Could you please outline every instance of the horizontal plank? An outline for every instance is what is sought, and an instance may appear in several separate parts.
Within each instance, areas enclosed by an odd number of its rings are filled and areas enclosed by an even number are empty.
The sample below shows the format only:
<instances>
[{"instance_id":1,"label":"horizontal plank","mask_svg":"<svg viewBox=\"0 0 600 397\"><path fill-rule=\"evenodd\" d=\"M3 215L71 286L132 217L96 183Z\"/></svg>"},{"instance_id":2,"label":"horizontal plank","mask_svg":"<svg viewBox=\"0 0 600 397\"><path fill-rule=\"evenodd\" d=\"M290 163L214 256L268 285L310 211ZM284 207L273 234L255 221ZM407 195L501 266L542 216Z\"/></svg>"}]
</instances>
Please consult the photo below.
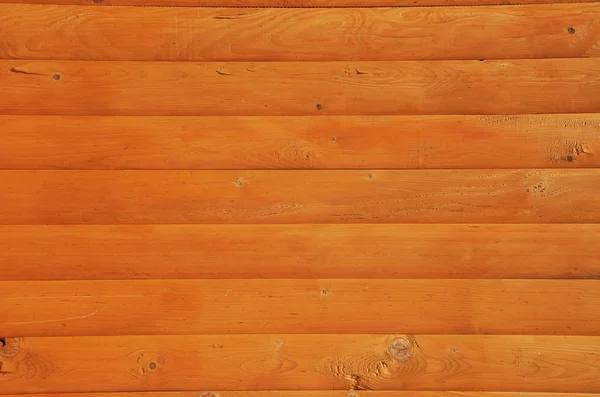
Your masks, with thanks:
<instances>
[{"instance_id":1,"label":"horizontal plank","mask_svg":"<svg viewBox=\"0 0 600 397\"><path fill-rule=\"evenodd\" d=\"M20 3L35 4L89 5L122 6L174 6L197 7L321 7L387 7L410 6L444 6L467 5L498 5L550 3L589 3L597 0L19 0ZM0 0L0 3L14 3L16 0Z\"/></svg>"},{"instance_id":2,"label":"horizontal plank","mask_svg":"<svg viewBox=\"0 0 600 397\"><path fill-rule=\"evenodd\" d=\"M599 279L600 273L600 225L383 225L346 225L136 225L0 226L0 280L139 279L250 278L484 278L490 279L531 278L554 278Z\"/></svg>"},{"instance_id":3,"label":"horizontal plank","mask_svg":"<svg viewBox=\"0 0 600 397\"><path fill-rule=\"evenodd\" d=\"M0 114L95 115L378 115L415 114L517 114L540 113L591 113L600 111L600 58L570 59L507 60L497 61L407 61L385 62L284 62L230 63L87 61L30 61L0 60Z\"/></svg>"},{"instance_id":4,"label":"horizontal plank","mask_svg":"<svg viewBox=\"0 0 600 397\"><path fill-rule=\"evenodd\" d=\"M155 392L151 391L131 392L101 392L59 393L27 393L28 397L56 397L60 396L71 397L158 397L162 396L171 397L295 397L598 397L600 394L596 393L525 392L504 392L442 391L371 390L361 390L294 390L276 391L272 390L250 391L208 391L204 390L190 391L165 391ZM22 397L22 394L8 394L7 397Z\"/></svg>"},{"instance_id":5,"label":"horizontal plank","mask_svg":"<svg viewBox=\"0 0 600 397\"><path fill-rule=\"evenodd\" d=\"M578 335L600 335L600 280L458 280L304 279L236 280L143 280L95 281L0 281L4 305L0 315L0 329L7 336L133 335L243 333L417 333L440 334L448 333Z\"/></svg>"},{"instance_id":6,"label":"horizontal plank","mask_svg":"<svg viewBox=\"0 0 600 397\"><path fill-rule=\"evenodd\" d=\"M47 60L223 61L328 61L452 59L499 59L560 57L564 58L600 56L600 30L588 27L600 25L600 4L551 4L527 6L400 8L289 9L215 8L167 8L95 7L11 4L0 5L0 24L3 28L3 44L0 48L0 58Z\"/></svg>"},{"instance_id":7,"label":"horizontal plank","mask_svg":"<svg viewBox=\"0 0 600 397\"><path fill-rule=\"evenodd\" d=\"M54 392L173 390L215 389L242 390L286 389L305 390L317 389L344 390L350 396L348 389L360 390L355 396L372 396L361 389L388 390L524 391L598 393L600 389L600 341L598 337L427 335L205 335L201 336L149 336L26 338L7 341L14 347L11 357L0 357L5 363L0 394ZM424 397L466 397L461 393L418 393ZM497 397L509 397L503 394L493 395Z\"/></svg>"},{"instance_id":8,"label":"horizontal plank","mask_svg":"<svg viewBox=\"0 0 600 397\"><path fill-rule=\"evenodd\" d=\"M586 170L504 170L314 171L13 171L0 171L3 194L0 198L0 224L116 224L175 223L600 223L600 169Z\"/></svg>"},{"instance_id":9,"label":"horizontal plank","mask_svg":"<svg viewBox=\"0 0 600 397\"><path fill-rule=\"evenodd\" d=\"M0 116L2 143L0 147L0 168L7 169L296 169L483 168L527 168L600 167L600 139L600 114L547 114L511 116L330 116L270 117L254 116L226 117L44 116Z\"/></svg>"}]
</instances>

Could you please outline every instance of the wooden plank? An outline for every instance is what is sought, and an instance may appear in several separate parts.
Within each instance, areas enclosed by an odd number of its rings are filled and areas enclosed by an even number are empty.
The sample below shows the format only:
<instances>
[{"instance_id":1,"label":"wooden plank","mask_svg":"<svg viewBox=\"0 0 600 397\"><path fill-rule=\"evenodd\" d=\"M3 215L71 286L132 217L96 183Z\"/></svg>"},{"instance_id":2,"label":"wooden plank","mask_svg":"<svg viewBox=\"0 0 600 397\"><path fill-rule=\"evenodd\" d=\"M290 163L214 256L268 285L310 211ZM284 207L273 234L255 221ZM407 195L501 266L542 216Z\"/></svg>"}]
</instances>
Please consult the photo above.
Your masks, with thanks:
<instances>
[{"instance_id":1,"label":"wooden plank","mask_svg":"<svg viewBox=\"0 0 600 397\"><path fill-rule=\"evenodd\" d=\"M579 59L504 60L500 61L408 61L386 62L283 62L233 63L73 61L0 61L0 112L6 114L97 115L364 115L427 114L516 114L539 113L591 113L600 111L600 58Z\"/></svg>"},{"instance_id":2,"label":"wooden plank","mask_svg":"<svg viewBox=\"0 0 600 397\"><path fill-rule=\"evenodd\" d=\"M54 392L121 391L219 389L235 390L296 389L359 390L357 396L371 396L359 389L390 390L521 391L598 393L600 389L600 341L598 337L426 335L204 335L200 336L150 336L23 338L17 346L17 354L6 359L0 394ZM462 393L456 394L419 393L419 396L464 397Z\"/></svg>"},{"instance_id":3,"label":"wooden plank","mask_svg":"<svg viewBox=\"0 0 600 397\"><path fill-rule=\"evenodd\" d=\"M3 194L0 198L0 224L128 224L167 223L600 223L600 169L587 170L499 170L315 171L0 171Z\"/></svg>"},{"instance_id":4,"label":"wooden plank","mask_svg":"<svg viewBox=\"0 0 600 397\"><path fill-rule=\"evenodd\" d=\"M523 392L496 392L446 391L416 391L394 390L363 390L359 391L349 390L344 391L338 390L329 390L325 391L319 390L297 390L275 391L271 390L251 391L199 391L168 391L154 392L150 391L140 392L101 392L79 393L39 393L27 394L31 397L55 397L59 396L72 397L158 397L162 396L173 397L286 397L400 397L598 397L599 394L589 393ZM5 395L11 397L21 397L23 394Z\"/></svg>"},{"instance_id":5,"label":"wooden plank","mask_svg":"<svg viewBox=\"0 0 600 397\"><path fill-rule=\"evenodd\" d=\"M106 117L84 116L0 116L2 143L0 147L0 168L7 169L319 169L420 168L527 168L600 167L600 157L593 154L600 152L600 114L559 114L555 115L488 116L341 116L261 117L134 117L126 116Z\"/></svg>"},{"instance_id":6,"label":"wooden plank","mask_svg":"<svg viewBox=\"0 0 600 397\"><path fill-rule=\"evenodd\" d=\"M468 278L474 279L547 278L599 279L600 272L600 225L372 225L136 225L0 226L0 280L136 279L259 278Z\"/></svg>"},{"instance_id":7,"label":"wooden plank","mask_svg":"<svg viewBox=\"0 0 600 397\"><path fill-rule=\"evenodd\" d=\"M447 333L581 335L600 335L600 280L507 280L309 279L272 279L268 280L149 280L87 281L10 281L0 282L4 305L0 315L0 328L6 336L129 335L244 333L388 333L394 332L442 334Z\"/></svg>"},{"instance_id":8,"label":"wooden plank","mask_svg":"<svg viewBox=\"0 0 600 397\"><path fill-rule=\"evenodd\" d=\"M445 6L468 5L509 5L557 3L583 3L594 2L595 0L471 0L19 0L20 3L35 4L46 4L112 6L166 6L207 7L331 7L387 7L410 6ZM16 0L0 0L0 3L10 3Z\"/></svg>"},{"instance_id":9,"label":"wooden plank","mask_svg":"<svg viewBox=\"0 0 600 397\"><path fill-rule=\"evenodd\" d=\"M444 59L495 59L569 57L587 57L600 55L600 30L587 27L600 25L600 4L554 4L508 7L390 8L300 9L216 8L168 8L92 7L14 4L0 5L0 24L3 28L3 44L0 48L0 58L65 60L210 61L352 61Z\"/></svg>"}]
</instances>

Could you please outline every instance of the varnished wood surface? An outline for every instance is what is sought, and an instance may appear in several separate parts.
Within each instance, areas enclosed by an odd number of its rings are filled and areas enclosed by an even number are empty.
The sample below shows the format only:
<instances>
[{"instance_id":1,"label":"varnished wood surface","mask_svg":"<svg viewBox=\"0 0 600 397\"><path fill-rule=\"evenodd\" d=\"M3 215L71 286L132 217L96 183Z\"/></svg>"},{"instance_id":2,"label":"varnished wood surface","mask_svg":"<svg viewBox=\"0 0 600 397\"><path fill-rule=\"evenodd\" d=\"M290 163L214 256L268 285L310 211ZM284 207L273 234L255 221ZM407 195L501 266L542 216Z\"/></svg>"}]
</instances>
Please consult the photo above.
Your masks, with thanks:
<instances>
[{"instance_id":1,"label":"varnished wood surface","mask_svg":"<svg viewBox=\"0 0 600 397\"><path fill-rule=\"evenodd\" d=\"M114 279L275 278L447 278L504 279L517 278L600 279L600 225L426 225L412 224L402 225L366 224L292 225L138 225L0 226L0 280Z\"/></svg>"},{"instance_id":2,"label":"varnished wood surface","mask_svg":"<svg viewBox=\"0 0 600 397\"><path fill-rule=\"evenodd\" d=\"M600 23L600 5L596 3L584 4L552 4L527 6L400 8L290 9L229 8L169 8L95 7L11 4L0 5L0 24L3 28L0 58L30 59L184 61L329 61L449 59L507 59L511 58L590 57L600 55L600 31L589 28Z\"/></svg>"},{"instance_id":3,"label":"varnished wood surface","mask_svg":"<svg viewBox=\"0 0 600 397\"><path fill-rule=\"evenodd\" d=\"M273 169L466 168L556 168L599 167L600 160L600 114L569 114L494 116L377 116L223 117L159 117L29 116L0 116L2 143L0 147L0 169Z\"/></svg>"},{"instance_id":4,"label":"varnished wood surface","mask_svg":"<svg viewBox=\"0 0 600 397\"><path fill-rule=\"evenodd\" d=\"M73 5L116 6L161 6L172 7L176 6L193 7L281 7L285 8L294 7L374 7L441 6L480 5L494 5L564 3L583 3L594 2L594 0L478 0L0 0L0 3L12 3L17 2L27 4L50 4Z\"/></svg>"},{"instance_id":5,"label":"varnished wood surface","mask_svg":"<svg viewBox=\"0 0 600 397\"><path fill-rule=\"evenodd\" d=\"M299 391L294 390L278 391L269 390L253 391L214 391L196 390L198 391L162 392L110 392L88 393L62 393L30 394L29 397L56 397L60 396L77 397L192 397L597 397L599 394L585 393L560 393L538 392L482 392L418 391L406 391L402 390L386 391L360 390L362 391L321 390ZM20 397L23 395L6 395L10 397Z\"/></svg>"},{"instance_id":6,"label":"varnished wood surface","mask_svg":"<svg viewBox=\"0 0 600 397\"><path fill-rule=\"evenodd\" d=\"M0 60L0 112L5 114L94 115L334 115L495 114L599 112L600 108L600 58L579 59L549 59L481 61L314 62L242 62L238 63L196 62L36 61Z\"/></svg>"},{"instance_id":7,"label":"varnished wood surface","mask_svg":"<svg viewBox=\"0 0 600 397\"><path fill-rule=\"evenodd\" d=\"M5 307L0 313L0 327L7 336L102 335L146 335L240 333L266 334L277 333L388 333L392 332L446 334L600 335L600 280L494 280L320 279L272 279L268 280L132 280L110 281L11 281L0 282Z\"/></svg>"},{"instance_id":8,"label":"varnished wood surface","mask_svg":"<svg viewBox=\"0 0 600 397\"><path fill-rule=\"evenodd\" d=\"M0 203L0 224L121 224L170 223L597 223L600 219L600 169L586 170L386 170L339 171L0 171L0 181L4 190Z\"/></svg>"},{"instance_id":9,"label":"varnished wood surface","mask_svg":"<svg viewBox=\"0 0 600 397\"><path fill-rule=\"evenodd\" d=\"M17 354L7 359L0 394L55 392L174 390L261 390L284 389L308 390L317 389L340 390L365 389L387 390L524 391L597 393L600 389L600 380L597 376L600 347L598 337L431 335L207 335L203 336L139 336L48 338L23 338ZM445 394L439 397L457 397L462 395ZM432 393L418 395L429 397Z\"/></svg>"}]
</instances>

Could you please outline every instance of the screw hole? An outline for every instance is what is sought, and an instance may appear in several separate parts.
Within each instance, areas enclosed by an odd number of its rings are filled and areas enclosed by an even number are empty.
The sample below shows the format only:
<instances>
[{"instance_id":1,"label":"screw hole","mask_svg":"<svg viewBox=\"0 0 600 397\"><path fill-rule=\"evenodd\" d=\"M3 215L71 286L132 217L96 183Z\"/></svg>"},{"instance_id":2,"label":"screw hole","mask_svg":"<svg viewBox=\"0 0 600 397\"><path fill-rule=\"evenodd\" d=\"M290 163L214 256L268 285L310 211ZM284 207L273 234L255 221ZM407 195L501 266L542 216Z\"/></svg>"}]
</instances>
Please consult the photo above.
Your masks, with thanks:
<instances>
[{"instance_id":1,"label":"screw hole","mask_svg":"<svg viewBox=\"0 0 600 397\"><path fill-rule=\"evenodd\" d=\"M569 156L571 155L567 156L567 160L568 162L572 162L574 160L573 156Z\"/></svg>"},{"instance_id":2,"label":"screw hole","mask_svg":"<svg viewBox=\"0 0 600 397\"><path fill-rule=\"evenodd\" d=\"M149 368L152 370L156 369L157 366L156 363L152 362L149 364Z\"/></svg>"},{"instance_id":3,"label":"screw hole","mask_svg":"<svg viewBox=\"0 0 600 397\"><path fill-rule=\"evenodd\" d=\"M321 110L322 109L322 105L321 104L317 104L316 107L317 110Z\"/></svg>"},{"instance_id":4,"label":"screw hole","mask_svg":"<svg viewBox=\"0 0 600 397\"><path fill-rule=\"evenodd\" d=\"M53 74L52 78L57 81L61 79L61 78L60 74L56 73L54 74Z\"/></svg>"},{"instance_id":5,"label":"screw hole","mask_svg":"<svg viewBox=\"0 0 600 397\"><path fill-rule=\"evenodd\" d=\"M567 30L569 34L573 34L575 33L575 29L573 27L569 27Z\"/></svg>"}]
</instances>

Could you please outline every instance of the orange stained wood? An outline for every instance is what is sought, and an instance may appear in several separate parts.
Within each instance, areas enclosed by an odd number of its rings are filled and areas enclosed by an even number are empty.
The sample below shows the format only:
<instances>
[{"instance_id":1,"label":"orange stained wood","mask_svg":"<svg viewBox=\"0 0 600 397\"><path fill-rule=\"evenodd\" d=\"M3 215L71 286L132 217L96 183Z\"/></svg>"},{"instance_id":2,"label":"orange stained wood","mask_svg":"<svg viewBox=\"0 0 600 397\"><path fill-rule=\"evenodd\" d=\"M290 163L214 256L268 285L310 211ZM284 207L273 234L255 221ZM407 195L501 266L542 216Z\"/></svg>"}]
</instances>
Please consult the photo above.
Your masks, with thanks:
<instances>
[{"instance_id":1,"label":"orange stained wood","mask_svg":"<svg viewBox=\"0 0 600 397\"><path fill-rule=\"evenodd\" d=\"M600 342L598 337L439 335L274 335L139 336L23 338L18 342L18 352L4 361L14 369L2 374L3 387L0 394L55 392L174 390L267 390L280 389L311 390L316 389L339 390L358 390L357 395L363 395L362 389L391 390L526 391L562 392L566 389L576 392L599 392L600 380L597 376ZM425 393L418 396L457 397L464 395ZM502 393L498 397L509 397Z\"/></svg>"},{"instance_id":2,"label":"orange stained wood","mask_svg":"<svg viewBox=\"0 0 600 397\"><path fill-rule=\"evenodd\" d=\"M162 6L171 7L175 6L196 7L281 7L285 8L294 7L393 7L420 6L451 6L474 5L516 5L556 3L590 3L596 0L476 0L0 0L0 3L47 4L74 5L113 6Z\"/></svg>"},{"instance_id":3,"label":"orange stained wood","mask_svg":"<svg viewBox=\"0 0 600 397\"><path fill-rule=\"evenodd\" d=\"M334 397L353 397L357 396L368 397L484 397L596 397L600 394L586 393L529 392L497 392L445 391L416 391L394 390L364 390L360 391L346 390L293 390L277 391L271 390L249 391L215 391L197 390L195 391L167 391L155 392L151 391L133 392L110 392L54 393L28 393L28 397L54 397L67 395L71 397L156 397L160 396L169 397L220 397L224 396L237 397ZM15 397L23 395L2 394L6 396Z\"/></svg>"},{"instance_id":4,"label":"orange stained wood","mask_svg":"<svg viewBox=\"0 0 600 397\"><path fill-rule=\"evenodd\" d=\"M486 116L350 116L246 117L242 116L165 117L27 116L0 116L2 143L0 147L0 168L7 169L282 169L456 168L565 168L598 167L600 163L600 114L546 114L542 115Z\"/></svg>"},{"instance_id":5,"label":"orange stained wood","mask_svg":"<svg viewBox=\"0 0 600 397\"><path fill-rule=\"evenodd\" d=\"M600 49L600 1L542 0L0 0L0 396L78 397L600 397Z\"/></svg>"},{"instance_id":6,"label":"orange stained wood","mask_svg":"<svg viewBox=\"0 0 600 397\"><path fill-rule=\"evenodd\" d=\"M600 279L600 254L596 249L600 244L600 226L595 224L543 225L456 225L384 224L344 225L289 224L277 225L60 225L0 226L0 280L116 279L239 278L382 278L437 278L506 279L511 278Z\"/></svg>"},{"instance_id":7,"label":"orange stained wood","mask_svg":"<svg viewBox=\"0 0 600 397\"><path fill-rule=\"evenodd\" d=\"M169 8L95 7L11 4L0 5L0 25L4 26L2 35L6 45L0 47L0 58L32 59L185 61L328 61L448 59L490 59L600 56L600 31L591 27L600 23L600 4L551 4L520 7L384 8L302 9L216 8Z\"/></svg>"},{"instance_id":8,"label":"orange stained wood","mask_svg":"<svg viewBox=\"0 0 600 397\"><path fill-rule=\"evenodd\" d=\"M40 115L200 115L222 116L229 115L369 115L554 113L598 112L600 108L600 58L569 58L484 61L474 60L456 61L316 62L224 62L38 61L0 60L0 112L5 114Z\"/></svg>"},{"instance_id":9,"label":"orange stained wood","mask_svg":"<svg viewBox=\"0 0 600 397\"><path fill-rule=\"evenodd\" d=\"M600 170L446 170L280 171L0 171L4 192L0 209L0 224L135 224L158 223L485 223L597 223L600 219Z\"/></svg>"},{"instance_id":10,"label":"orange stained wood","mask_svg":"<svg viewBox=\"0 0 600 397\"><path fill-rule=\"evenodd\" d=\"M484 280L330 279L297 279L231 280L150 280L90 281L0 281L5 307L0 314L0 327L7 336L97 335L149 335L239 333L263 334L280 333L382 333L483 334L600 335L600 280Z\"/></svg>"}]
</instances>

